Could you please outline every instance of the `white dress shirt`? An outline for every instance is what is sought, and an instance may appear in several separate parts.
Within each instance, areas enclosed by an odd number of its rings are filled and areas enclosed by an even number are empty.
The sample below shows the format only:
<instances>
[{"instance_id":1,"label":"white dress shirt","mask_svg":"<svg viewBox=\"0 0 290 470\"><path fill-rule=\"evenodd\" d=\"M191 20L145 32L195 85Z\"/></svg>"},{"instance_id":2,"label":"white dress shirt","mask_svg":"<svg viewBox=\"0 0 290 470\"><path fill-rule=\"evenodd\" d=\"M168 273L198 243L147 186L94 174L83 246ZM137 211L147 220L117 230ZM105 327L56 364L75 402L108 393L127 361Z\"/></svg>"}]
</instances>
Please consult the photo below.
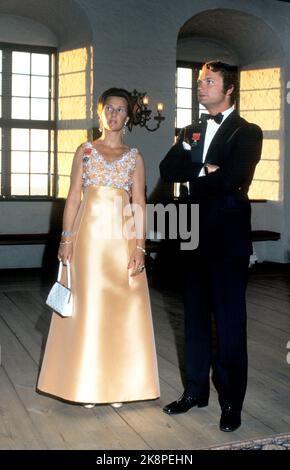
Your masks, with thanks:
<instances>
[{"instance_id":1,"label":"white dress shirt","mask_svg":"<svg viewBox=\"0 0 290 470\"><path fill-rule=\"evenodd\" d=\"M223 115L223 119L221 123L219 124L214 121L214 119L211 119L207 120L207 124L205 136L202 161L204 162L206 158L207 152L212 141L214 137L220 126L225 120L233 111L235 107L231 107L221 113ZM205 172L204 168L202 168L199 174L199 176L205 176Z\"/></svg>"}]
</instances>

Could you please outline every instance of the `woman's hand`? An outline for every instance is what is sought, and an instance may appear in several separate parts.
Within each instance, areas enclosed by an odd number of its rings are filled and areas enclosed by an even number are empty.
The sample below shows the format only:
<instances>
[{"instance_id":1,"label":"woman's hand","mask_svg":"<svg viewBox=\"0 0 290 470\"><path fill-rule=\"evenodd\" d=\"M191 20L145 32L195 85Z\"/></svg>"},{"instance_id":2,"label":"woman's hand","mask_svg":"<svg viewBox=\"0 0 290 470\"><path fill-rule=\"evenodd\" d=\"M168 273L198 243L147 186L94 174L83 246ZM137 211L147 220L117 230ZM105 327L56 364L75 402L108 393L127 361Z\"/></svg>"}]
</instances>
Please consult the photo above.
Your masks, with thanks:
<instances>
[{"instance_id":1,"label":"woman's hand","mask_svg":"<svg viewBox=\"0 0 290 470\"><path fill-rule=\"evenodd\" d=\"M59 245L58 256L59 261L63 261L62 262L65 266L68 259L69 262L71 262L73 251L73 243L71 242L64 244L63 245L61 241L61 244Z\"/></svg>"},{"instance_id":2,"label":"woman's hand","mask_svg":"<svg viewBox=\"0 0 290 470\"><path fill-rule=\"evenodd\" d=\"M135 249L130 258L128 265L128 269L132 269L130 276L135 276L141 273L142 273L145 268L145 262L144 253L139 249L135 248Z\"/></svg>"}]
</instances>

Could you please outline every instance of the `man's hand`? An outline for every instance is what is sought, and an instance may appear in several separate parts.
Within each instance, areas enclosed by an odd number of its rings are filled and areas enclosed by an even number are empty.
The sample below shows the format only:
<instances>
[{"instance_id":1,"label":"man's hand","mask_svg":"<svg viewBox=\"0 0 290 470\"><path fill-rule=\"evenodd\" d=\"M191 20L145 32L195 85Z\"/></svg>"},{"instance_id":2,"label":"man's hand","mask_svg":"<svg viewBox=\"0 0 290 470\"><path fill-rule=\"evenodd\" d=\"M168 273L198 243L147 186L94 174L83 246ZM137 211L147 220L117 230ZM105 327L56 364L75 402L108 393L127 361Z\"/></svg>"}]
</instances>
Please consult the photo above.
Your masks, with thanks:
<instances>
[{"instance_id":1,"label":"man's hand","mask_svg":"<svg viewBox=\"0 0 290 470\"><path fill-rule=\"evenodd\" d=\"M204 166L205 171L206 175L211 173L214 172L220 168L218 165L210 164L211 163L206 163Z\"/></svg>"}]
</instances>

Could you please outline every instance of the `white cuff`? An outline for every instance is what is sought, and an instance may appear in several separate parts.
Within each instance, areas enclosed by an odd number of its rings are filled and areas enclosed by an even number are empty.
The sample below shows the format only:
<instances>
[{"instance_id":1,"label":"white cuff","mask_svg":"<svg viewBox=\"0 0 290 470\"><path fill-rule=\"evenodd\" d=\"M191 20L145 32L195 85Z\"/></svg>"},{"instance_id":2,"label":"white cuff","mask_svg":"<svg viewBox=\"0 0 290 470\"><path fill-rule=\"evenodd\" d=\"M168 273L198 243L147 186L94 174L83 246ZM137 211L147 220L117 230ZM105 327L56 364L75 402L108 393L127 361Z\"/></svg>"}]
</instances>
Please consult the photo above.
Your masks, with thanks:
<instances>
[{"instance_id":1,"label":"white cuff","mask_svg":"<svg viewBox=\"0 0 290 470\"><path fill-rule=\"evenodd\" d=\"M182 144L184 149L189 150L191 150L191 147L187 142L183 141Z\"/></svg>"}]
</instances>

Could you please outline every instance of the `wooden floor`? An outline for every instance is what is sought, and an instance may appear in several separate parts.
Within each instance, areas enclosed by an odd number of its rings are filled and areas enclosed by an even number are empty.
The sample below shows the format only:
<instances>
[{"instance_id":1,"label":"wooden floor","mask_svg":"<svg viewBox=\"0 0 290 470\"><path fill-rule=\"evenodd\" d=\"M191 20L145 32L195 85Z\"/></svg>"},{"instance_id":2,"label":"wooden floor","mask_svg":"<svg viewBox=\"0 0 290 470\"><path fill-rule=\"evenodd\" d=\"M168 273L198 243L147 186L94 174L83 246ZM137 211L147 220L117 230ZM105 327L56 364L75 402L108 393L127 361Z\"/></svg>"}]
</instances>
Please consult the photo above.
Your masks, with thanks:
<instances>
[{"instance_id":1,"label":"wooden floor","mask_svg":"<svg viewBox=\"0 0 290 470\"><path fill-rule=\"evenodd\" d=\"M100 406L90 409L68 404L35 393L35 387L43 344L49 327L50 313L43 301L48 285L43 283L38 271L0 271L0 333L1 355L0 380L0 449L173 449L198 449L229 442L290 432L290 364L286 362L287 344L290 339L290 276L286 266L260 264L252 268L248 291L248 318L249 372L248 389L243 414L243 426L234 433L222 433L218 426L220 414L216 392L212 389L209 406L201 409L193 409L183 415L169 417L162 412L162 406L178 397L182 391L179 362L182 358L182 306L178 292L167 289L151 288L151 294L161 386L161 398L156 401L128 404L119 409L114 409L109 406Z\"/></svg>"}]
</instances>

